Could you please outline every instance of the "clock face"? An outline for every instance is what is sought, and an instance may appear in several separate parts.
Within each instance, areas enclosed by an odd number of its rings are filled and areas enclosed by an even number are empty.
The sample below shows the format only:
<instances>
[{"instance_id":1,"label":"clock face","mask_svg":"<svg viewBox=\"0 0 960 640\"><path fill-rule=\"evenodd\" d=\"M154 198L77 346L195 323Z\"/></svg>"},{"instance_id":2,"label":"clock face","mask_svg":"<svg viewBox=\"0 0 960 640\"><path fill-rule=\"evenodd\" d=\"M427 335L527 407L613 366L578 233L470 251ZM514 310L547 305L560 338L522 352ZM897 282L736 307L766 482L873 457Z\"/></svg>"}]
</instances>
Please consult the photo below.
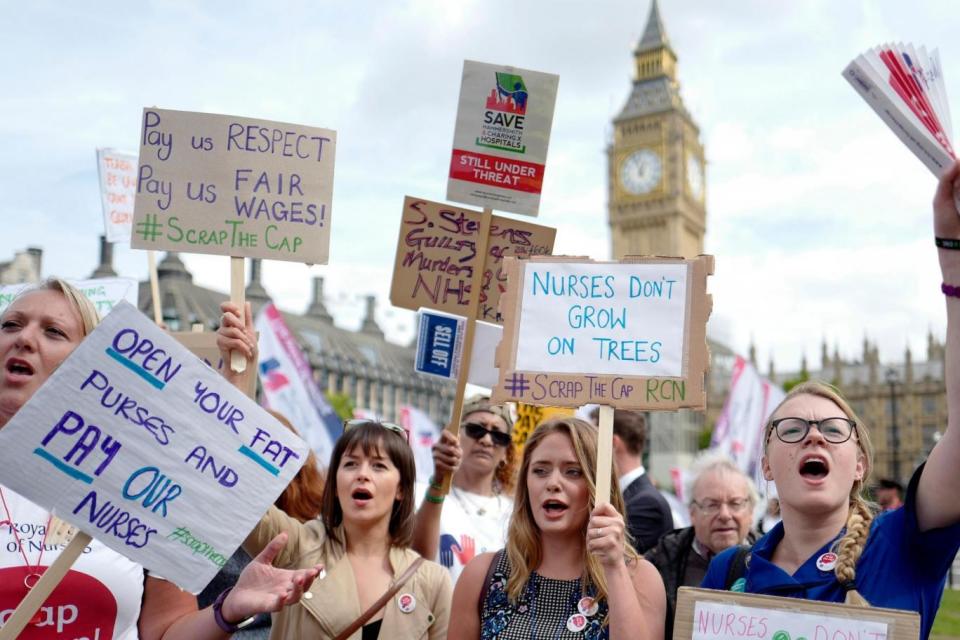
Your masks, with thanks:
<instances>
[{"instance_id":1,"label":"clock face","mask_svg":"<svg viewBox=\"0 0 960 640\"><path fill-rule=\"evenodd\" d=\"M658 154L649 149L641 149L630 154L620 165L619 174L620 182L624 189L635 195L642 195L650 192L660 183L662 175L662 163Z\"/></svg>"},{"instance_id":2,"label":"clock face","mask_svg":"<svg viewBox=\"0 0 960 640\"><path fill-rule=\"evenodd\" d=\"M703 167L699 159L692 153L688 153L686 160L686 172L688 188L692 196L697 200L702 200L704 193L704 174Z\"/></svg>"}]
</instances>

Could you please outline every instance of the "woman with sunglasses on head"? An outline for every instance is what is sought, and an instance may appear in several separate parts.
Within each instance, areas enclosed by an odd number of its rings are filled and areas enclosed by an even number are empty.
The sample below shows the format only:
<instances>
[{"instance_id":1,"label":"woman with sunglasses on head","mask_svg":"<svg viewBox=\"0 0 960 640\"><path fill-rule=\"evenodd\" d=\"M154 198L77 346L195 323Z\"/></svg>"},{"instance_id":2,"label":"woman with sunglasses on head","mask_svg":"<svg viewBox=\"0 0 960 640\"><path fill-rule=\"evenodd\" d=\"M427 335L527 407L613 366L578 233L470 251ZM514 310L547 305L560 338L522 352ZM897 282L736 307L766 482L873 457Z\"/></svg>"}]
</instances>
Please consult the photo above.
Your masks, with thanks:
<instances>
[{"instance_id":1,"label":"woman with sunglasses on head","mask_svg":"<svg viewBox=\"0 0 960 640\"><path fill-rule=\"evenodd\" d=\"M319 571L311 566L295 572L273 568L271 562L287 539L281 534L266 542L240 575L234 587L221 593L213 606L198 610L196 598L166 580L144 572L144 568L93 539L18 638L25 640L65 637L96 636L104 640L210 640L226 638L239 623L257 613L276 610L297 600ZM4 427L101 320L94 306L81 292L65 281L53 278L18 295L0 316L0 430ZM65 547L55 537L59 520L43 508L6 487L0 486L0 613L0 625L8 623L13 611Z\"/></svg>"},{"instance_id":2,"label":"woman with sunglasses on head","mask_svg":"<svg viewBox=\"0 0 960 640\"><path fill-rule=\"evenodd\" d=\"M416 516L413 546L424 557L436 559L449 570L454 583L466 564L478 554L498 549L504 545L513 501L512 497L517 449L512 440L512 418L506 406L490 404L488 397L477 395L466 400L458 438L445 429L433 447L434 473L427 487L419 488L423 498ZM453 476L449 494L443 495L441 482L451 472Z\"/></svg>"},{"instance_id":3,"label":"woman with sunglasses on head","mask_svg":"<svg viewBox=\"0 0 960 640\"><path fill-rule=\"evenodd\" d=\"M960 219L955 203L960 194L959 163L941 179L934 201L934 226L947 309L947 323L945 383L948 413L946 432L911 479L903 508L877 515L861 494L873 465L868 429L834 388L821 383L806 383L794 388L774 411L765 431L762 466L765 479L776 482L782 521L754 545L748 556L732 548L712 560L703 587L911 610L921 613L921 639L927 639L939 604L947 572L960 546L960 473L960 428L953 425L960 417L960 385L957 368L960 357L960 245ZM743 575L728 586L728 576Z\"/></svg>"},{"instance_id":4,"label":"woman with sunglasses on head","mask_svg":"<svg viewBox=\"0 0 960 640\"><path fill-rule=\"evenodd\" d=\"M525 443L506 549L480 555L467 566L455 587L450 628L450 638L491 640L536 639L608 639L661 640L666 609L663 583L656 568L637 554L626 538L621 493L614 490L611 501L596 506L594 481L596 473L597 428L577 418L556 418L540 424ZM611 486L616 488L616 469L611 470Z\"/></svg>"},{"instance_id":5,"label":"woman with sunglasses on head","mask_svg":"<svg viewBox=\"0 0 960 640\"><path fill-rule=\"evenodd\" d=\"M451 593L450 578L440 565L424 560L409 548L413 529L415 463L406 432L397 425L365 420L348 421L332 452L322 498L321 519L303 523L272 506L244 542L244 550L253 555L280 531L289 532L289 541L279 554L278 565L296 567L323 564L326 576L315 582L296 607L288 607L274 618L271 636L274 640L323 637L368 640L378 638L441 639L446 637ZM226 369L223 374L241 389L245 387L245 376L255 372L256 343L249 303L241 318L239 306L230 303L222 303L223 317L217 340L225 363L231 351L239 351L248 358L247 371L240 375Z\"/></svg>"}]
</instances>

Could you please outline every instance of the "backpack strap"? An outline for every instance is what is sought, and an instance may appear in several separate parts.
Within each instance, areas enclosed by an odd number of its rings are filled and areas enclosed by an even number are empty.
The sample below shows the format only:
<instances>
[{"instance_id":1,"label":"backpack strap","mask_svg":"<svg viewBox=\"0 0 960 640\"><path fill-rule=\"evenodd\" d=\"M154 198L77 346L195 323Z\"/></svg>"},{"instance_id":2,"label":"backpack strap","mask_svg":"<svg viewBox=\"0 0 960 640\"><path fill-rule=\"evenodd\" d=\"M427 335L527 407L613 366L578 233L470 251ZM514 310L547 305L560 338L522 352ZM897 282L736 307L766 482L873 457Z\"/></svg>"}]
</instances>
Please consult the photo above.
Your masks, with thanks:
<instances>
[{"instance_id":1,"label":"backpack strap","mask_svg":"<svg viewBox=\"0 0 960 640\"><path fill-rule=\"evenodd\" d=\"M489 566L479 594L477 605L478 616L481 620L483 616L483 604L492 582L493 576L498 565L505 553L505 549L500 549L494 554Z\"/></svg>"},{"instance_id":2,"label":"backpack strap","mask_svg":"<svg viewBox=\"0 0 960 640\"><path fill-rule=\"evenodd\" d=\"M744 576L747 568L747 559L751 551L751 547L742 545L738 545L737 550L734 554L728 567L724 589L729 591L736 581Z\"/></svg>"}]
</instances>

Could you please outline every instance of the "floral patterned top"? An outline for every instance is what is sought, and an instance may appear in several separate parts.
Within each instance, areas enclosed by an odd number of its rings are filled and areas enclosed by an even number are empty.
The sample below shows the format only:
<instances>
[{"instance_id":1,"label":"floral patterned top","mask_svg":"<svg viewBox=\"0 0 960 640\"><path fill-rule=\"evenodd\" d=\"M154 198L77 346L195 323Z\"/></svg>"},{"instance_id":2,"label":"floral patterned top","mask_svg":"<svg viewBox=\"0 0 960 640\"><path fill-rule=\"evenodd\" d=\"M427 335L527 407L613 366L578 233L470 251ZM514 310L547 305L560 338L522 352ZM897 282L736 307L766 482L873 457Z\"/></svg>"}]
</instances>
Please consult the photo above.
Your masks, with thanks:
<instances>
[{"instance_id":1,"label":"floral patterned top","mask_svg":"<svg viewBox=\"0 0 960 640\"><path fill-rule=\"evenodd\" d=\"M546 578L533 571L525 588L517 602L511 602L506 591L507 580L510 573L510 564L505 552L499 551L493 559L495 565L489 585L483 597L481 616L481 640L608 640L609 627L603 625L608 609L605 599L592 608L590 599L584 600L580 579L566 580Z\"/></svg>"}]
</instances>

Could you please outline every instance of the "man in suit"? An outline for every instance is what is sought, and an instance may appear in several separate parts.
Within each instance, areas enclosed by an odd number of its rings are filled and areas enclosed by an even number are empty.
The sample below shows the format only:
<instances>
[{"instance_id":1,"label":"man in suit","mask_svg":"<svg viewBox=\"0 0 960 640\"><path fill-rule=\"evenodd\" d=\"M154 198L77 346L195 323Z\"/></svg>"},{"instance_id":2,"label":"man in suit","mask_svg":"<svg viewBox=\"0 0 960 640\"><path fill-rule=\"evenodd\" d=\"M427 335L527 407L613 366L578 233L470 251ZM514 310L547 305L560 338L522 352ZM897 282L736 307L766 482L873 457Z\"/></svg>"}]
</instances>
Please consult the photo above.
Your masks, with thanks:
<instances>
[{"instance_id":1,"label":"man in suit","mask_svg":"<svg viewBox=\"0 0 960 640\"><path fill-rule=\"evenodd\" d=\"M615 410L613 429L613 454L620 474L619 485L624 499L626 510L625 516L627 527L637 551L642 554L648 549L654 546L661 536L673 529L673 519L668 503L650 481L642 464L642 459L646 438L646 418L644 414L625 410ZM594 413L593 418L598 421Z\"/></svg>"}]
</instances>

